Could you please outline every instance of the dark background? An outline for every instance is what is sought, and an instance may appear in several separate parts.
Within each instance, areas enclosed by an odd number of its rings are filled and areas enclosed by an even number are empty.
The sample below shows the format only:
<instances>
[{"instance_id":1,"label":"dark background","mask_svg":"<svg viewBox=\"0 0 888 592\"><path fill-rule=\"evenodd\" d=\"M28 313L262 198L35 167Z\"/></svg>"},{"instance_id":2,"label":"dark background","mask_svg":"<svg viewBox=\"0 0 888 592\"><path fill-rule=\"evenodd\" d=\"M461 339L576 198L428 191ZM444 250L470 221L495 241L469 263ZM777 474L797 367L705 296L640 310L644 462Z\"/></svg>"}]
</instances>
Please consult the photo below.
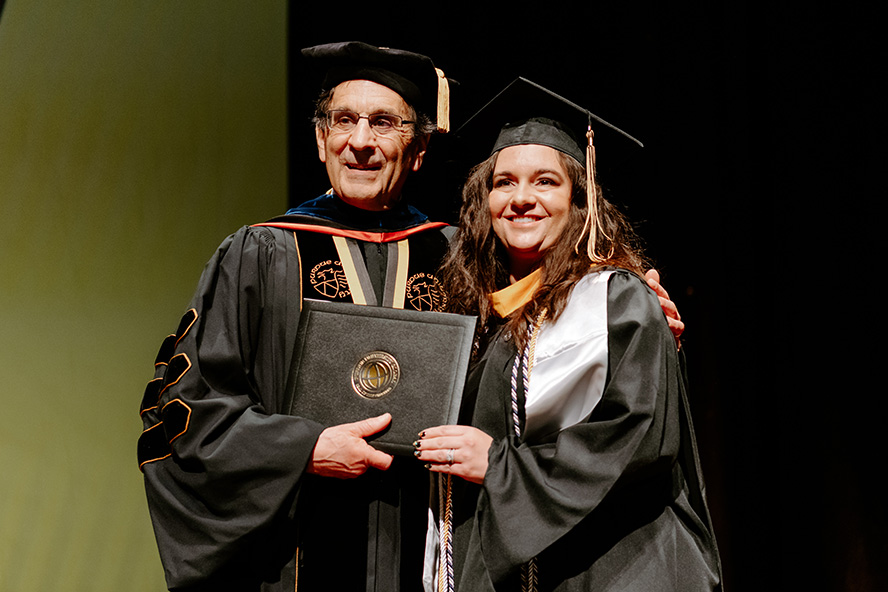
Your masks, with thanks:
<instances>
[{"instance_id":1,"label":"dark background","mask_svg":"<svg viewBox=\"0 0 888 592\"><path fill-rule=\"evenodd\" d=\"M746 2L667 3L651 1L576 8L539 3L533 10L486 4L461 10L447 5L415 18L396 6L356 7L333 19L329 10L290 11L291 205L323 193L328 185L317 158L308 116L315 93L297 58L300 47L352 39L424 53L460 84L452 96L455 127L519 74L535 81L584 106L642 140L645 154L603 183L636 223L687 326L684 345L689 365L693 411L728 590L888 590L885 494L876 485L886 460L880 436L886 389L869 384L877 363L878 301L872 287L880 266L875 247L875 200L886 196L877 174L884 168L878 133L882 117L874 95L884 68L874 14L813 2L802 8L760 7ZM423 170L406 192L409 199L434 218L453 221L459 184L442 165L448 141L438 139Z\"/></svg>"}]
</instances>

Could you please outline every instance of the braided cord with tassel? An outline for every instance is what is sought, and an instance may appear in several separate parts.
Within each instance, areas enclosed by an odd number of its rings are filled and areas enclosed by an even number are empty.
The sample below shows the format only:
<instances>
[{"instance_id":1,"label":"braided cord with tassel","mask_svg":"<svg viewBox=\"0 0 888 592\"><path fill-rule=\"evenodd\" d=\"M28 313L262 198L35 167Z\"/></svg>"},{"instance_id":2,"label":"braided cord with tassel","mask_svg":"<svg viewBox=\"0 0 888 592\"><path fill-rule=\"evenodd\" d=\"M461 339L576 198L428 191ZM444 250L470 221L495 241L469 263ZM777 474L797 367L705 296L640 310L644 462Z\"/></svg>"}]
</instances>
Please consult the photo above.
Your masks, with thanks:
<instances>
[{"instance_id":1,"label":"braided cord with tassel","mask_svg":"<svg viewBox=\"0 0 888 592\"><path fill-rule=\"evenodd\" d=\"M452 508L451 475L438 474L439 498L439 519L440 545L441 553L439 558L437 592L452 592L454 588L454 580L452 546Z\"/></svg>"},{"instance_id":2,"label":"braided cord with tassel","mask_svg":"<svg viewBox=\"0 0 888 592\"><path fill-rule=\"evenodd\" d=\"M518 375L521 374L523 388L526 398L529 387L529 380L534 361L536 340L543 322L546 316L547 310L543 309L532 326L528 324L528 330L530 337L522 355L516 357L513 366L511 381L512 414L513 424L516 436L521 436L518 398L517 393ZM537 565L535 556L522 566L522 592L536 592L538 585Z\"/></svg>"}]
</instances>

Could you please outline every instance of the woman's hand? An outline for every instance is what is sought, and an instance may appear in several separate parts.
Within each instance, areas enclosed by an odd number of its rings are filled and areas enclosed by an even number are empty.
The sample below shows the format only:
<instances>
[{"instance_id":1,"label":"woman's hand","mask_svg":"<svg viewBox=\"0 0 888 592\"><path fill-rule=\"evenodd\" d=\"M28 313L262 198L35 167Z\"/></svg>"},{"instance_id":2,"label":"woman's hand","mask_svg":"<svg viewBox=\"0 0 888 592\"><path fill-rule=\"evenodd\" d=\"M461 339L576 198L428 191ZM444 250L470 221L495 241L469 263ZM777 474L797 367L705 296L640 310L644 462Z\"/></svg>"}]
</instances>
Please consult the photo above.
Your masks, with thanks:
<instances>
[{"instance_id":1,"label":"woman's hand","mask_svg":"<svg viewBox=\"0 0 888 592\"><path fill-rule=\"evenodd\" d=\"M451 425L430 428L422 432L414 445L416 457L425 463L430 471L454 475L477 484L482 484L488 465L488 451L493 440L488 434L472 426Z\"/></svg>"}]
</instances>

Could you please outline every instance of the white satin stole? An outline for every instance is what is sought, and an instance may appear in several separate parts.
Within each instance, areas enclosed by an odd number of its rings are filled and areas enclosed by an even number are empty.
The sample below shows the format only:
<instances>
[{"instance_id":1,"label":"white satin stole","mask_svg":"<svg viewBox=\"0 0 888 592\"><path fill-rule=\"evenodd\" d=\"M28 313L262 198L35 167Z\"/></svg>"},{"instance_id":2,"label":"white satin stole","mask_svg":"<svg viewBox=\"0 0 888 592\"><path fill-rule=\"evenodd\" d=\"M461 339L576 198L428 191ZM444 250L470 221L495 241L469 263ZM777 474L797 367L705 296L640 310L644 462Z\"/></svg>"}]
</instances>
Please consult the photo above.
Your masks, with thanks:
<instances>
[{"instance_id":1,"label":"white satin stole","mask_svg":"<svg viewBox=\"0 0 888 592\"><path fill-rule=\"evenodd\" d=\"M539 332L525 405L526 418L525 437L528 442L539 443L553 441L561 430L587 420L594 408L601 399L606 381L608 365L607 314L607 285L612 271L593 272L582 278L574 287L563 312L555 323L545 322Z\"/></svg>"}]
</instances>

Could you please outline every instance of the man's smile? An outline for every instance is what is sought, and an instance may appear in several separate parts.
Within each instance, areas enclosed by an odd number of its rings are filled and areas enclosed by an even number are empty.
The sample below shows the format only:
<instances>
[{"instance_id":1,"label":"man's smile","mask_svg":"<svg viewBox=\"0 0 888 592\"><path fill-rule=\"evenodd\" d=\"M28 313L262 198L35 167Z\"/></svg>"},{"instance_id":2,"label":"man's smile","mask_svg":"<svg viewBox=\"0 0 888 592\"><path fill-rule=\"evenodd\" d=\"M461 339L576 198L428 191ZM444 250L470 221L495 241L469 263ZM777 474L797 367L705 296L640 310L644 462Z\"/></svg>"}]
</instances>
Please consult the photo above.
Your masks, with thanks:
<instances>
[{"instance_id":1,"label":"man's smile","mask_svg":"<svg viewBox=\"0 0 888 592\"><path fill-rule=\"evenodd\" d=\"M345 165L349 170L356 171L377 171L382 168L382 164L368 164L350 163L346 162Z\"/></svg>"}]
</instances>

